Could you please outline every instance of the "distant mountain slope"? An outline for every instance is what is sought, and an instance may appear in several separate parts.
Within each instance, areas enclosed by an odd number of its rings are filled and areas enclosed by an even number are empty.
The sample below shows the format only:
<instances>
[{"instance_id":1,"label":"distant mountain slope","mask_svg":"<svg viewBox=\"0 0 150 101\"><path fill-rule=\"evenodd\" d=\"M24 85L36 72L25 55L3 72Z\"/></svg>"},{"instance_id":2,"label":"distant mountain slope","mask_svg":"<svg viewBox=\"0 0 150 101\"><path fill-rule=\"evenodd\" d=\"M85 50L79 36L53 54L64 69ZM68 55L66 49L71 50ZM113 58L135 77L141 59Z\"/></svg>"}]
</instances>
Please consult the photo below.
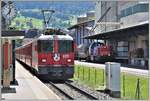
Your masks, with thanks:
<instances>
[{"instance_id":1,"label":"distant mountain slope","mask_svg":"<svg viewBox=\"0 0 150 101\"><path fill-rule=\"evenodd\" d=\"M82 13L86 11L93 10L94 8L94 2L86 1L87 2L83 1L73 1L75 2L71 1L54 1L56 2L52 1L54 2L50 1L49 2L47 1L29 1L31 2L27 1L29 2L25 1L16 1L15 4L16 8L19 9L46 9L50 8L48 9L53 9L59 12L69 13L76 14L77 12L80 13L80 12Z\"/></svg>"}]
</instances>

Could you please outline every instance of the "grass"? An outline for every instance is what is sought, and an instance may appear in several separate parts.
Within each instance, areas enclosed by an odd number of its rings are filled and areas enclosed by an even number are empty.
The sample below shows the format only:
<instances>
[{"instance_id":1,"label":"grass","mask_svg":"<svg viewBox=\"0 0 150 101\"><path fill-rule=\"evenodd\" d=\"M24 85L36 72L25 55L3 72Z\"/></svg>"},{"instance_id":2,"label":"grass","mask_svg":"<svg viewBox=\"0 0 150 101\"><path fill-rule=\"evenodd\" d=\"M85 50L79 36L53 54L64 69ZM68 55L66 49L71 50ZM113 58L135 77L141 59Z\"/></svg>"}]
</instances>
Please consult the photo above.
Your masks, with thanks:
<instances>
[{"instance_id":1,"label":"grass","mask_svg":"<svg viewBox=\"0 0 150 101\"><path fill-rule=\"evenodd\" d=\"M138 99L135 96L136 92L137 82L138 77L140 80L140 99L144 99L144 100L149 98L148 85L149 85L148 82L149 81L148 78L140 77L133 75L132 75L125 73L121 73L121 98L124 99ZM78 65L75 65L75 72L74 79L89 86L94 89L98 89L100 87L105 85L105 71L102 69L95 68Z\"/></svg>"},{"instance_id":2,"label":"grass","mask_svg":"<svg viewBox=\"0 0 150 101\"><path fill-rule=\"evenodd\" d=\"M122 91L120 92L123 92L122 95L122 98L125 99L138 99L136 96L136 92L138 77L140 81L139 80L140 84L139 82L140 88L140 99L148 99L149 94L148 89L149 85L148 81L149 82L148 78L141 77L137 76L124 73L124 75L122 72L121 79L121 83ZM123 89L123 85L125 88L125 92ZM123 75L125 79L123 81ZM124 93L124 95L123 94Z\"/></svg>"},{"instance_id":3,"label":"grass","mask_svg":"<svg viewBox=\"0 0 150 101\"><path fill-rule=\"evenodd\" d=\"M43 19L39 19L32 17L25 17L20 14L18 14L11 22L11 23L10 27L14 27L19 30L26 29L30 29L30 26L29 26L25 23L30 21L30 19L32 19L32 22L33 28L42 29L43 29L43 25L44 25L43 23ZM68 20L65 20L65 21L59 18L55 18L55 22L49 22L55 26L53 27L57 27L68 28L70 26L75 24L76 20L74 19L77 17L73 16ZM35 10L32 10L32 12L40 13L41 12L37 9L33 9ZM19 21L20 23L20 25L16 25L16 21ZM27 12L31 10L25 10ZM70 25L69 23L70 21ZM22 25L24 26L21 26Z\"/></svg>"},{"instance_id":4,"label":"grass","mask_svg":"<svg viewBox=\"0 0 150 101\"><path fill-rule=\"evenodd\" d=\"M14 18L10 26L13 27L15 27L19 29L22 29L21 24L24 24L23 29L30 29L30 27L26 25L26 22L31 20L29 19L32 19L32 23L34 28L42 29L43 27L43 21L42 23L43 20L30 17L18 16L20 17L16 17L15 20ZM18 26L17 27L15 22L18 21L20 22L20 25Z\"/></svg>"},{"instance_id":5,"label":"grass","mask_svg":"<svg viewBox=\"0 0 150 101\"><path fill-rule=\"evenodd\" d=\"M103 73L105 72L101 69L89 68L85 68L85 66L80 67L82 66L76 66L75 69L75 76L74 76L76 80L82 81L82 83L85 83L93 88L96 88L100 86L100 85L103 86L104 84L104 78L102 77L106 77L102 75L105 75Z\"/></svg>"}]
</instances>

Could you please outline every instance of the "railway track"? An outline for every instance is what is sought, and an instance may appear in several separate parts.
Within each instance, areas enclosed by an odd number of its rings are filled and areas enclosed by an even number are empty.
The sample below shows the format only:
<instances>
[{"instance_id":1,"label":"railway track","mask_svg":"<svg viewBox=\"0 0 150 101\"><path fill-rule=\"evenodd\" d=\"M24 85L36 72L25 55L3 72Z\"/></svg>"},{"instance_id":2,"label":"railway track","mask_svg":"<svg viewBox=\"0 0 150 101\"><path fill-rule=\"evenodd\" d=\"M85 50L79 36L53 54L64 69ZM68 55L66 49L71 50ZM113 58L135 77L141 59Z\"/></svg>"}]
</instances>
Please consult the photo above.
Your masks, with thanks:
<instances>
[{"instance_id":1,"label":"railway track","mask_svg":"<svg viewBox=\"0 0 150 101\"><path fill-rule=\"evenodd\" d=\"M58 91L55 92L59 93L57 92L61 93L61 96L66 96L62 98L64 99L75 100L98 100L98 98L92 95L87 92L82 90L79 88L78 88L71 84L67 82L61 83L56 83L50 82L47 84L52 90L52 86L54 91L54 89Z\"/></svg>"}]
</instances>

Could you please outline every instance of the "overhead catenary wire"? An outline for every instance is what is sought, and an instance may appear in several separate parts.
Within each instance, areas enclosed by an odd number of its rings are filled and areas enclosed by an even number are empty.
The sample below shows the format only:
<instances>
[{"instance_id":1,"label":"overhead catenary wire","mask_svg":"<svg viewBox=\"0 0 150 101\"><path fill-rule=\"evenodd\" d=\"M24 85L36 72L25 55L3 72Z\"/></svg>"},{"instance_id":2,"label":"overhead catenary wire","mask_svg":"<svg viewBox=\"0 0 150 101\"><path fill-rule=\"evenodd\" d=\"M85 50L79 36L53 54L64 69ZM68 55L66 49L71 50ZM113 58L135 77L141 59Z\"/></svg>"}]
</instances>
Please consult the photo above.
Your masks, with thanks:
<instances>
[{"instance_id":1,"label":"overhead catenary wire","mask_svg":"<svg viewBox=\"0 0 150 101\"><path fill-rule=\"evenodd\" d=\"M43 15L44 23L45 28L48 28L49 23L53 13L55 13L55 11L53 10L43 10L41 11ZM46 20L46 14L44 13L48 12L49 13L48 20Z\"/></svg>"},{"instance_id":2,"label":"overhead catenary wire","mask_svg":"<svg viewBox=\"0 0 150 101\"><path fill-rule=\"evenodd\" d=\"M88 32L90 36L90 33L94 31L94 29L99 25L97 23L100 23L102 20L110 10L111 8L110 6L99 19L96 23L95 25L95 26L92 27L91 30L88 31Z\"/></svg>"},{"instance_id":3,"label":"overhead catenary wire","mask_svg":"<svg viewBox=\"0 0 150 101\"><path fill-rule=\"evenodd\" d=\"M98 23L102 21L102 20L110 10L111 8L110 6L105 12L99 19L96 23ZM98 25L97 24L89 31L94 31L94 30Z\"/></svg>"}]
</instances>

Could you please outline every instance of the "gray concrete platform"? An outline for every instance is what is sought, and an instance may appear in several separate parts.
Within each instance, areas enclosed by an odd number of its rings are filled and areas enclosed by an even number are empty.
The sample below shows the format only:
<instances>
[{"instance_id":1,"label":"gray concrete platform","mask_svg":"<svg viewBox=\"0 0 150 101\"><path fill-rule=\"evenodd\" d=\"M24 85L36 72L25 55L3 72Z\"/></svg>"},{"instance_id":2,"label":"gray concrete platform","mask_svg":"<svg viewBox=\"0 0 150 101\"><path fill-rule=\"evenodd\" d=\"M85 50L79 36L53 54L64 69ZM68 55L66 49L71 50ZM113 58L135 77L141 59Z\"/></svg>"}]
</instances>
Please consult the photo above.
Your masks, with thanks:
<instances>
[{"instance_id":1,"label":"gray concrete platform","mask_svg":"<svg viewBox=\"0 0 150 101\"><path fill-rule=\"evenodd\" d=\"M11 90L11 92L2 92L2 99L6 100L13 99L32 99L45 100L49 99L54 100L59 100L60 98L51 90L38 79L33 75L28 72L30 71L28 71L21 66L23 65L20 65L17 61L16 63L16 79L18 83L18 85L12 85L10 86Z\"/></svg>"}]
</instances>

